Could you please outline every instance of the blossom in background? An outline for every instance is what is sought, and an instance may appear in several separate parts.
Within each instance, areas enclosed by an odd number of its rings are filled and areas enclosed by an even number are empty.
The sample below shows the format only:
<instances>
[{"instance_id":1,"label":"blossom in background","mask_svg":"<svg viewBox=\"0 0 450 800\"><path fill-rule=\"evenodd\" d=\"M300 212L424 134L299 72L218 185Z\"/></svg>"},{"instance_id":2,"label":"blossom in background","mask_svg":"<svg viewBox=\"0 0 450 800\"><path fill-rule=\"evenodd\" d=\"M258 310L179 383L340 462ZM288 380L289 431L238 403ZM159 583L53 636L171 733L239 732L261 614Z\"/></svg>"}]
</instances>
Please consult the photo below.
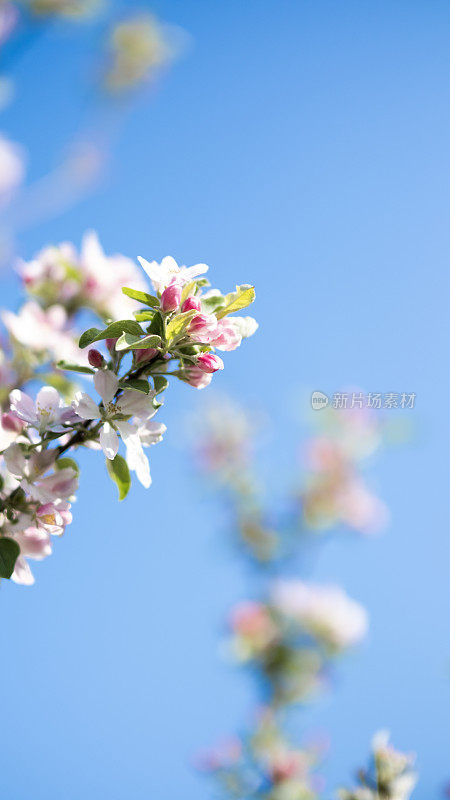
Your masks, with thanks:
<instances>
[{"instance_id":1,"label":"blossom in background","mask_svg":"<svg viewBox=\"0 0 450 800\"><path fill-rule=\"evenodd\" d=\"M29 301L22 306L17 315L6 310L2 314L2 320L11 334L18 342L34 351L46 351L56 360L64 360L81 364L86 364L87 360L76 343L74 332L68 328L68 317L63 305L53 305L45 310L33 301Z\"/></svg>"},{"instance_id":2,"label":"blossom in background","mask_svg":"<svg viewBox=\"0 0 450 800\"><path fill-rule=\"evenodd\" d=\"M106 255L95 232L85 233L79 254L71 243L63 243L59 245L45 248L29 262L20 261L18 268L28 291L42 300L46 305L59 303L72 312L79 307L93 307L101 316L119 319L131 317L137 306L136 302L122 293L122 286L131 286L137 290L143 291L146 287L141 273L134 261L120 254L110 256Z\"/></svg>"},{"instance_id":3,"label":"blossom in background","mask_svg":"<svg viewBox=\"0 0 450 800\"><path fill-rule=\"evenodd\" d=\"M351 790L343 789L339 790L339 799L344 800L378 800L383 797L389 800L409 800L417 781L417 776L413 769L415 757L397 751L389 743L389 734L382 730L373 739L373 761L369 769L360 771L361 785Z\"/></svg>"},{"instance_id":4,"label":"blossom in background","mask_svg":"<svg viewBox=\"0 0 450 800\"><path fill-rule=\"evenodd\" d=\"M25 174L24 158L22 148L0 134L0 203L19 187L23 181Z\"/></svg>"},{"instance_id":5,"label":"blossom in background","mask_svg":"<svg viewBox=\"0 0 450 800\"><path fill-rule=\"evenodd\" d=\"M152 80L157 74L173 60L176 54L176 48L173 33L169 27L158 22L153 15L140 13L129 17L114 26L111 32L108 43L109 55L109 62L104 81L106 88L110 91L116 93L127 91L134 88L143 82Z\"/></svg>"},{"instance_id":6,"label":"blossom in background","mask_svg":"<svg viewBox=\"0 0 450 800\"><path fill-rule=\"evenodd\" d=\"M25 0L26 4L35 14L43 16L49 16L58 15L70 18L77 18L92 14L96 9L100 7L100 0Z\"/></svg>"},{"instance_id":7,"label":"blossom in background","mask_svg":"<svg viewBox=\"0 0 450 800\"><path fill-rule=\"evenodd\" d=\"M323 756L323 747L311 744L301 748L292 746L281 730L271 709L264 709L259 716L254 733L245 737L228 740L210 752L199 756L197 761L199 769L213 776L222 791L222 796L244 800L252 798L262 800L318 800L323 788L323 781L315 772Z\"/></svg>"},{"instance_id":8,"label":"blossom in background","mask_svg":"<svg viewBox=\"0 0 450 800\"><path fill-rule=\"evenodd\" d=\"M328 410L322 414L322 432L310 441L307 450L307 462L309 470L301 496L305 523L313 529L327 529L338 524L344 524L364 534L376 533L384 527L389 516L385 504L370 491L362 478L360 463L375 451L381 444L381 424L371 410L354 408L356 409Z\"/></svg>"},{"instance_id":9,"label":"blossom in background","mask_svg":"<svg viewBox=\"0 0 450 800\"><path fill-rule=\"evenodd\" d=\"M368 626L367 614L363 606L348 597L340 587L309 583L299 580L281 580L276 582L271 592L271 601L275 609L299 623L304 630L321 640L328 646L337 650L344 649L360 642L367 632Z\"/></svg>"}]
</instances>

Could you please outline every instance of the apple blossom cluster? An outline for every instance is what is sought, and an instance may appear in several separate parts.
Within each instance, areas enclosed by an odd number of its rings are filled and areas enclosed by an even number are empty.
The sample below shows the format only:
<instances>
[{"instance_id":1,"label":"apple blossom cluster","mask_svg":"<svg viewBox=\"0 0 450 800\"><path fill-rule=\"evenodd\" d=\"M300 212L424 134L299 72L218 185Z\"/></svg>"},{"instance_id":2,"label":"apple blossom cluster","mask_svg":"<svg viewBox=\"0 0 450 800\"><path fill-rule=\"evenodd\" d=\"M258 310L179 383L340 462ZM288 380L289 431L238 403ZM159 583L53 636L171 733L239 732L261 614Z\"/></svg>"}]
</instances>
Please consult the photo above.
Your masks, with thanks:
<instances>
[{"instance_id":1,"label":"apple blossom cluster","mask_svg":"<svg viewBox=\"0 0 450 800\"><path fill-rule=\"evenodd\" d=\"M204 758L200 766L211 775L224 800L317 800L323 796L323 781L316 772L319 760L308 748L293 748L285 731L292 706L312 699L328 685L333 664L360 644L368 630L368 618L364 607L349 597L341 587L291 576L295 565L300 574L311 544L326 544L327 538L317 538L316 529L334 528L338 532L344 523L350 528L363 532L374 529L381 516L379 502L372 499L360 472L360 463L379 447L382 439L382 421L362 409L320 411L321 432L311 439L307 448L308 466L303 482L285 502L261 487L255 463L261 466L261 459L256 454L255 412L251 418L238 405L223 400L203 413L195 441L195 448L203 469L216 477L231 511L229 518L235 530L234 541L253 559L253 575L259 575L257 590L249 592L252 598L238 603L230 612L228 620L229 637L227 650L238 663L250 667L262 694L264 724L258 723L255 730ZM414 784L409 758L397 753L379 738L375 750L375 771L363 775L361 787L349 793L342 792L342 800L407 800ZM259 749L261 730L271 730L268 749ZM271 472L276 468L271 458Z\"/></svg>"},{"instance_id":2,"label":"apple blossom cluster","mask_svg":"<svg viewBox=\"0 0 450 800\"><path fill-rule=\"evenodd\" d=\"M199 758L198 768L213 776L222 797L237 800L319 800L324 783L315 771L323 755L323 743L312 743L300 748L294 747L281 730L273 714L269 709L265 709L258 717L255 730L252 735L227 741L212 751Z\"/></svg>"},{"instance_id":3,"label":"apple blossom cluster","mask_svg":"<svg viewBox=\"0 0 450 800\"><path fill-rule=\"evenodd\" d=\"M384 527L388 516L385 504L375 496L367 486L362 473L361 464L379 448L382 441L382 431L383 421L378 413L370 409L328 409L320 412L321 433L309 442L307 449L307 461L308 471L301 497L304 519L307 526L317 530L327 530L339 524L365 534L376 533Z\"/></svg>"},{"instance_id":4,"label":"apple blossom cluster","mask_svg":"<svg viewBox=\"0 0 450 800\"><path fill-rule=\"evenodd\" d=\"M208 288L205 263L181 268L170 256L159 263L139 259L151 283L150 287L132 261L120 255L106 256L95 234L86 235L79 253L70 243L44 249L31 262L20 262L19 269L28 298L18 313L3 311L2 318L10 337L0 358L0 401L2 408L0 432L0 576L29 584L34 580L27 560L44 558L52 552L52 536L62 534L71 519L70 509L78 483L78 466L71 455L81 447L104 451L108 473L117 486L120 500L127 496L131 483L130 470L146 489L152 483L146 449L161 440L166 426L155 419L171 375L196 388L204 388L224 365L216 351L231 351L256 330L256 323L250 317L231 316L254 301L254 288L245 284L227 295ZM92 327L80 334L80 321L89 315L102 327Z\"/></svg>"},{"instance_id":5,"label":"apple blossom cluster","mask_svg":"<svg viewBox=\"0 0 450 800\"><path fill-rule=\"evenodd\" d=\"M250 664L257 669L269 689L271 701L276 707L304 700L324 686L332 658L345 652L363 639L368 627L366 611L362 606L349 598L339 587L308 583L300 580L279 580L271 587L268 602L247 602L239 603L232 611L229 624L232 632L231 648L234 655L241 662Z\"/></svg>"},{"instance_id":6,"label":"apple blossom cluster","mask_svg":"<svg viewBox=\"0 0 450 800\"><path fill-rule=\"evenodd\" d=\"M378 532L386 524L388 513L385 504L374 495L368 486L363 471L363 464L383 445L384 421L376 411L364 409L329 409L318 412L319 431L308 440L305 449L304 469L299 486L284 503L284 513L278 516L277 525L273 524L274 514L266 499L268 495L255 467L259 460L255 456L258 432L265 431L267 424L259 424L254 412L251 417L236 404L223 398L218 404L207 407L202 414L202 420L195 443L196 453L202 469L218 481L234 514L238 542L245 545L247 553L259 562L271 562L287 556L296 550L299 536L305 536L312 532L327 531L339 526L364 534Z\"/></svg>"},{"instance_id":7,"label":"apple blossom cluster","mask_svg":"<svg viewBox=\"0 0 450 800\"><path fill-rule=\"evenodd\" d=\"M360 770L359 775L360 786L350 790L343 789L339 791L339 800L409 800L411 796L417 781L417 776L413 768L415 760L414 756L404 754L394 749L389 742L389 734L383 730L374 736L372 763L368 770Z\"/></svg>"}]
</instances>

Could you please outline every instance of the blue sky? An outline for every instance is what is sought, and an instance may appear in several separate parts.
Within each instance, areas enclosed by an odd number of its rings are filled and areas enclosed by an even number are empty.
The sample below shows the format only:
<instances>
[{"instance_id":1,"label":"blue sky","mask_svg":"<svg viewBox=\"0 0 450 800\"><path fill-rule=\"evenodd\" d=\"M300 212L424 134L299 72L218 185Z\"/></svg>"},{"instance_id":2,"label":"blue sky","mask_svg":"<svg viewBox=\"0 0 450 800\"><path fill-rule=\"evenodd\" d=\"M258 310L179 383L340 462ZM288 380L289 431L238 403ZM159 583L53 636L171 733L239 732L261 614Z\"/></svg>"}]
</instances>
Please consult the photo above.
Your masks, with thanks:
<instances>
[{"instance_id":1,"label":"blue sky","mask_svg":"<svg viewBox=\"0 0 450 800\"><path fill-rule=\"evenodd\" d=\"M385 536L371 541L340 537L324 548L315 571L318 579L338 581L370 610L371 632L366 646L339 666L336 690L298 720L298 729L329 729L334 747L326 765L329 795L365 758L373 731L387 726L399 747L417 752L421 777L415 800L439 797L442 783L450 777L448 754L450 679L447 486L448 414L447 327L450 187L449 10L447 2L281 1L215 3L167 0L151 7L164 19L185 29L191 38L184 55L158 88L137 103L124 124L114 167L100 188L73 210L19 234L18 248L25 258L50 241L79 240L86 229L96 228L107 250L159 259L169 253L183 263L208 262L214 284L228 291L238 281L256 284L259 333L227 359L225 371L214 379L215 387L266 413L271 430L263 468L276 487L295 482L309 389L334 391L353 384L371 391L416 391L413 440L385 453L372 468L371 482L391 508L392 522ZM170 798L201 800L212 797L208 786L189 766L194 752L245 726L256 698L249 679L219 657L218 645L222 622L231 603L249 593L249 574L226 547L226 533L211 491L196 477L184 440L185 421L205 397L181 384L170 391L162 417L168 426L166 441L152 450L153 487L147 492L138 487L120 508L96 453L83 454L83 476L73 524L51 559L36 567L37 583L31 590L3 583L0 593L4 655L2 662L2 784L7 800ZM31 177L38 177L55 163L55 154L86 125L88 67L98 43L98 30L57 26L30 49L13 68L19 97L3 115L3 130L29 147ZM3 304L17 304L20 298L12 268L1 275Z\"/></svg>"}]
</instances>

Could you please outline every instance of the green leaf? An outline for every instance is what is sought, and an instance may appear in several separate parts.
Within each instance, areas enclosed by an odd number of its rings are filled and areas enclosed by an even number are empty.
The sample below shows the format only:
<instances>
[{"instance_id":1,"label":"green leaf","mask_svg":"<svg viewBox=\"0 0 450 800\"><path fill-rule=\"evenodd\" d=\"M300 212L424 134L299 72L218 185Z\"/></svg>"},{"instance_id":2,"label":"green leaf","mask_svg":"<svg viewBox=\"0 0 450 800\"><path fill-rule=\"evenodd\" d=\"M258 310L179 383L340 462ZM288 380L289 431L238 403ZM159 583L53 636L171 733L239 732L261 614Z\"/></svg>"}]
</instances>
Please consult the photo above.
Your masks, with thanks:
<instances>
[{"instance_id":1,"label":"green leaf","mask_svg":"<svg viewBox=\"0 0 450 800\"><path fill-rule=\"evenodd\" d=\"M154 386L156 394L157 395L164 391L167 387L169 382L167 378L163 376L158 375L154 375L156 376L153 376Z\"/></svg>"},{"instance_id":2,"label":"green leaf","mask_svg":"<svg viewBox=\"0 0 450 800\"><path fill-rule=\"evenodd\" d=\"M167 325L166 334L168 342L181 333L185 330L189 323L199 312L195 310L191 310L177 315L173 317Z\"/></svg>"},{"instance_id":3,"label":"green leaf","mask_svg":"<svg viewBox=\"0 0 450 800\"><path fill-rule=\"evenodd\" d=\"M236 287L236 292L225 295L225 306L216 313L217 319L220 319L234 312L239 311L248 306L255 300L255 291L253 286L244 284Z\"/></svg>"},{"instance_id":4,"label":"green leaf","mask_svg":"<svg viewBox=\"0 0 450 800\"><path fill-rule=\"evenodd\" d=\"M155 312L155 313L151 322L147 329L148 334L153 334L158 335L164 338L165 332L164 326L164 322L160 312Z\"/></svg>"},{"instance_id":5,"label":"green leaf","mask_svg":"<svg viewBox=\"0 0 450 800\"><path fill-rule=\"evenodd\" d=\"M59 369L64 370L72 371L87 374L95 374L95 370L94 370L89 367L70 363L60 360L56 365Z\"/></svg>"},{"instance_id":6,"label":"green leaf","mask_svg":"<svg viewBox=\"0 0 450 800\"><path fill-rule=\"evenodd\" d=\"M134 312L135 319L139 322L143 322L150 321L152 320L154 316L154 312L152 311L141 311L137 312Z\"/></svg>"},{"instance_id":7,"label":"green leaf","mask_svg":"<svg viewBox=\"0 0 450 800\"><path fill-rule=\"evenodd\" d=\"M160 308L160 301L155 297L148 294L144 292L135 290L127 287L123 287L122 292L129 297L151 307L156 308Z\"/></svg>"},{"instance_id":8,"label":"green leaf","mask_svg":"<svg viewBox=\"0 0 450 800\"><path fill-rule=\"evenodd\" d=\"M224 306L226 301L225 297L219 292L208 297L202 298L202 309L207 313L211 313L215 312L220 308Z\"/></svg>"},{"instance_id":9,"label":"green leaf","mask_svg":"<svg viewBox=\"0 0 450 800\"><path fill-rule=\"evenodd\" d=\"M82 349L95 341L98 341L109 338L114 339L118 338L124 333L128 333L136 336L143 335L144 332L136 320L122 320L109 324L106 329L102 330L94 328L89 329L82 334L79 341L79 347Z\"/></svg>"},{"instance_id":10,"label":"green leaf","mask_svg":"<svg viewBox=\"0 0 450 800\"><path fill-rule=\"evenodd\" d=\"M113 460L106 459L106 464L108 472L111 478L117 484L119 495L119 501L123 500L128 493L131 483L130 472L127 463L123 457L117 454Z\"/></svg>"},{"instance_id":11,"label":"green leaf","mask_svg":"<svg viewBox=\"0 0 450 800\"><path fill-rule=\"evenodd\" d=\"M76 461L69 457L64 457L56 460L55 465L55 469L61 470L66 468L70 468L74 470L78 476L80 471L80 470L78 465Z\"/></svg>"},{"instance_id":12,"label":"green leaf","mask_svg":"<svg viewBox=\"0 0 450 800\"><path fill-rule=\"evenodd\" d=\"M20 548L16 541L8 538L0 538L0 577L9 579L13 573L15 564L20 552Z\"/></svg>"},{"instance_id":13,"label":"green leaf","mask_svg":"<svg viewBox=\"0 0 450 800\"><path fill-rule=\"evenodd\" d=\"M149 386L148 381L140 379L128 379L120 384L122 388L127 388L136 390L146 394L150 393L149 392Z\"/></svg>"},{"instance_id":14,"label":"green leaf","mask_svg":"<svg viewBox=\"0 0 450 800\"><path fill-rule=\"evenodd\" d=\"M161 346L161 337L156 335L151 335L143 337L144 338L137 337L128 333L123 333L116 343L116 351L120 351L130 349L142 349L157 348Z\"/></svg>"},{"instance_id":15,"label":"green leaf","mask_svg":"<svg viewBox=\"0 0 450 800\"><path fill-rule=\"evenodd\" d=\"M196 287L196 281L191 281L184 286L182 291L180 305L182 305L186 299L190 296Z\"/></svg>"}]
</instances>

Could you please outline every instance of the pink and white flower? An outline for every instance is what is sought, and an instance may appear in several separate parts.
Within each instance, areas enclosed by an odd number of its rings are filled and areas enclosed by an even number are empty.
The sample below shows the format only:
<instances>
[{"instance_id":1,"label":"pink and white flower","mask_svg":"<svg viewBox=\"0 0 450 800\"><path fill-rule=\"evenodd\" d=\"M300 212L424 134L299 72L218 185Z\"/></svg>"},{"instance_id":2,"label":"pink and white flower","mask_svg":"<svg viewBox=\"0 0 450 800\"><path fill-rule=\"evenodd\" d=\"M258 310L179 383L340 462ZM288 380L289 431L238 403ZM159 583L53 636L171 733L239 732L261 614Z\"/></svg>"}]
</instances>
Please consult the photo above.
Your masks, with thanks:
<instances>
[{"instance_id":1,"label":"pink and white flower","mask_svg":"<svg viewBox=\"0 0 450 800\"><path fill-rule=\"evenodd\" d=\"M113 460L119 450L119 433L125 445L127 461L129 468L135 471L139 480L147 488L151 485L151 479L148 460L143 451L139 430L144 427L143 435L144 439L149 435L145 426L154 415L155 411L152 400L154 393L148 395L132 390L125 390L122 395L116 398L116 394L119 388L119 381L116 375L108 370L100 370L94 376L95 387L101 398L103 405L99 406L90 396L82 392L76 394L73 407L77 414L84 419L101 419L103 423L99 438L100 444L106 458ZM132 423L119 417L123 416L134 416L137 422Z\"/></svg>"},{"instance_id":2,"label":"pink and white flower","mask_svg":"<svg viewBox=\"0 0 450 800\"><path fill-rule=\"evenodd\" d=\"M65 405L57 390L49 386L44 386L38 393L35 401L23 391L17 389L12 391L10 395L10 411L29 426L38 430L41 435L47 430L58 431L63 431L68 423L73 424L80 420L71 407Z\"/></svg>"},{"instance_id":3,"label":"pink and white flower","mask_svg":"<svg viewBox=\"0 0 450 800\"><path fill-rule=\"evenodd\" d=\"M138 257L139 262L152 282L155 291L161 292L174 281L180 284L185 284L200 276L205 274L209 268L206 264L197 264L190 267L183 266L179 266L173 257L167 256L162 259L161 263L154 261L150 262L141 257Z\"/></svg>"},{"instance_id":4,"label":"pink and white flower","mask_svg":"<svg viewBox=\"0 0 450 800\"><path fill-rule=\"evenodd\" d=\"M272 602L275 607L284 614L293 618L307 631L337 649L343 649L359 642L365 636L368 626L368 620L366 610L360 604L349 598L341 587L308 583L298 580L285 580L276 583L272 591Z\"/></svg>"}]
</instances>

